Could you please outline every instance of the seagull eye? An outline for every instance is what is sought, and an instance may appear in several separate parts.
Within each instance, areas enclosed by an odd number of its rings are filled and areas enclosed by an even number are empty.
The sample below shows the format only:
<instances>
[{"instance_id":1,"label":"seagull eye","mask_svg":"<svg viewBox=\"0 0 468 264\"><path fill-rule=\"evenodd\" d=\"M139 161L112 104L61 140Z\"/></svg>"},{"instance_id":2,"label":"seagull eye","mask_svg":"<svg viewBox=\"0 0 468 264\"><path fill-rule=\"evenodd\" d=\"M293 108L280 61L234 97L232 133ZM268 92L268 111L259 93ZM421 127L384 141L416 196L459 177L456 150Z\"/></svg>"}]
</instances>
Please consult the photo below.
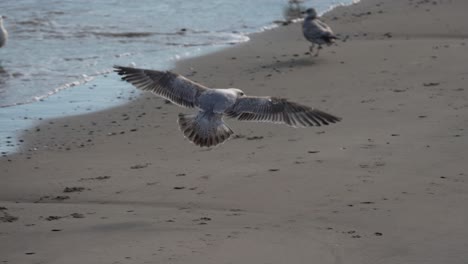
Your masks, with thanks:
<instances>
[{"instance_id":1,"label":"seagull eye","mask_svg":"<svg viewBox=\"0 0 468 264\"><path fill-rule=\"evenodd\" d=\"M240 92L240 95L242 96L246 95L242 92Z\"/></svg>"}]
</instances>

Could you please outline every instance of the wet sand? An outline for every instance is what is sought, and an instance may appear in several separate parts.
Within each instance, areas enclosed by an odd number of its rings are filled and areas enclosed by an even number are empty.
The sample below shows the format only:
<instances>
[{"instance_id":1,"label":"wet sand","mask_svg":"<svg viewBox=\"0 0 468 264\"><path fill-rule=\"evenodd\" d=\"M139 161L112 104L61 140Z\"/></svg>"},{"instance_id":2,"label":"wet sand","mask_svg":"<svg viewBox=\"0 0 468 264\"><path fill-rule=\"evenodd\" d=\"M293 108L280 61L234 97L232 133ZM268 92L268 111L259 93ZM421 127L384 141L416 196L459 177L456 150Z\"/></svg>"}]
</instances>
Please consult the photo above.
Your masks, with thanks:
<instances>
[{"instance_id":1,"label":"wet sand","mask_svg":"<svg viewBox=\"0 0 468 264\"><path fill-rule=\"evenodd\" d=\"M468 2L460 0L416 1L367 1L348 7L338 7L323 18L345 41L323 49L318 59L307 56L308 44L302 37L298 23L251 36L252 41L215 54L181 62L175 70L211 87L239 87L248 94L280 96L330 112L343 118L339 124L319 128L295 129L284 126L227 120L237 135L222 146L212 149L200 149L184 139L176 124L177 112L189 112L147 93L126 105L93 114L61 119L43 121L23 134L20 153L0 159L0 263L386 263L465 263L468 258L468 213L466 206L468 199L468 143L466 129L468 122L468 95L466 86L468 53L468 23L465 13ZM97 84L102 87L129 85L111 73Z\"/></svg>"}]
</instances>

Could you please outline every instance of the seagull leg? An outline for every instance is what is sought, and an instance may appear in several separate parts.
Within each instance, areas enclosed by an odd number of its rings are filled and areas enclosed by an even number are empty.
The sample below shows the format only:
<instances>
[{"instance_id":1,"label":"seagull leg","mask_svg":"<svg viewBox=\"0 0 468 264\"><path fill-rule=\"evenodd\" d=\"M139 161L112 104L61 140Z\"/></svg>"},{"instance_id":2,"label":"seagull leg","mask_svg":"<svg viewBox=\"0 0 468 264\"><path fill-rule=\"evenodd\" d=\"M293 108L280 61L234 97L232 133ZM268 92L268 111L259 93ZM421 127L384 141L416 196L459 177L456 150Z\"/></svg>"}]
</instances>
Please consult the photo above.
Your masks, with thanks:
<instances>
[{"instance_id":1,"label":"seagull leg","mask_svg":"<svg viewBox=\"0 0 468 264\"><path fill-rule=\"evenodd\" d=\"M315 45L313 42L309 48L310 55L314 54L313 53L313 50Z\"/></svg>"},{"instance_id":2,"label":"seagull leg","mask_svg":"<svg viewBox=\"0 0 468 264\"><path fill-rule=\"evenodd\" d=\"M315 55L315 57L318 57L319 53L319 52L322 48L322 46L320 45L318 45L317 51Z\"/></svg>"}]
</instances>

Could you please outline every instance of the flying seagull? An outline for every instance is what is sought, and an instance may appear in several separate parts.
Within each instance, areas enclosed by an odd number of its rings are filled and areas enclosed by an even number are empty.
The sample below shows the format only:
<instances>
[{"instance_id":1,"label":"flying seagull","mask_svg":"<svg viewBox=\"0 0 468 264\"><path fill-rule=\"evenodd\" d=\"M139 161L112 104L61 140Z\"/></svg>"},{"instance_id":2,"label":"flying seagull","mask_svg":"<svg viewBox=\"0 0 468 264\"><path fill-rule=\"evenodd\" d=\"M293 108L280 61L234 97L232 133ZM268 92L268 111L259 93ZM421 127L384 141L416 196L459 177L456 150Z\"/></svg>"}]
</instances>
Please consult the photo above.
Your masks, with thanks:
<instances>
[{"instance_id":1,"label":"flying seagull","mask_svg":"<svg viewBox=\"0 0 468 264\"><path fill-rule=\"evenodd\" d=\"M180 106L199 109L196 114L179 114L178 121L180 129L188 140L201 147L208 147L215 146L227 140L234 132L224 123L223 116L234 118L244 121L268 122L284 124L294 127L302 127L326 125L340 121L340 118L316 109L295 103L282 98L268 97L246 96L242 90L236 88L212 89L190 80L179 74L168 71L160 71L118 66L114 66L116 72L125 80L141 90L149 91Z\"/></svg>"},{"instance_id":2,"label":"flying seagull","mask_svg":"<svg viewBox=\"0 0 468 264\"><path fill-rule=\"evenodd\" d=\"M319 50L323 48L321 45L325 44L330 45L334 43L334 40L338 38L333 32L331 28L326 24L318 19L316 10L314 8L310 8L306 10L307 16L304 21L302 27L304 36L307 40L311 42L310 51L311 55L316 43L318 46L315 56L318 56Z\"/></svg>"},{"instance_id":3,"label":"flying seagull","mask_svg":"<svg viewBox=\"0 0 468 264\"><path fill-rule=\"evenodd\" d=\"M3 18L5 17L0 15L0 48L4 46L5 45L8 38L8 33L4 27L3 24Z\"/></svg>"}]
</instances>

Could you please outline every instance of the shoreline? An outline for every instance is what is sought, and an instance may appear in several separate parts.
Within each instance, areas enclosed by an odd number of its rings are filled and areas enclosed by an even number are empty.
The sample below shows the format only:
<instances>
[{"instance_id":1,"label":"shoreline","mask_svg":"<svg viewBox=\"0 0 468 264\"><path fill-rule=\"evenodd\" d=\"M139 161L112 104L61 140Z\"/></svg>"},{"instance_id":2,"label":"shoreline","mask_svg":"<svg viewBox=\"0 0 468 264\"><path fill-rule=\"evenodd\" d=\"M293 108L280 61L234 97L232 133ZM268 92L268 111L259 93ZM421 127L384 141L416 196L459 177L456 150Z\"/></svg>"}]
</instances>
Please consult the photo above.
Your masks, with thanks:
<instances>
[{"instance_id":1,"label":"shoreline","mask_svg":"<svg viewBox=\"0 0 468 264\"><path fill-rule=\"evenodd\" d=\"M41 96L37 101L21 103L14 105L0 107L3 111L3 115L8 117L0 120L1 125L4 129L0 130L0 138L3 140L0 143L0 152L3 156L15 154L25 148L22 134L31 130L43 120L62 118L91 114L95 112L105 111L125 104L136 96L143 96L140 92L131 87L121 87L112 91L103 91L100 96L92 97L82 96L88 91L95 92L99 91L99 86L109 86L107 79L109 76L111 79L114 73L110 71L91 76L86 77L82 80L65 84L56 88L57 92L50 94ZM215 53L222 52L237 45L241 45L245 42L239 42L239 43L217 47L213 46L205 51L200 51L195 55L170 62L168 67L162 69L176 69L178 64L183 65L185 60L189 60ZM250 41L251 36L269 31L282 26L279 20L275 20L269 24L258 29L258 31L246 34L245 37L250 38L246 42ZM325 14L337 7L344 7L355 4L356 3L342 3L331 6L323 12ZM63 100L62 106L56 106ZM102 98L97 100L94 98ZM86 104L86 106L79 105Z\"/></svg>"},{"instance_id":2,"label":"shoreline","mask_svg":"<svg viewBox=\"0 0 468 264\"><path fill-rule=\"evenodd\" d=\"M0 216L12 222L0 222L0 233L7 241L0 249L0 261L11 263L39 262L56 263L116 262L197 263L291 263L314 262L325 263L464 263L468 257L465 239L468 235L465 223L468 218L464 205L468 200L467 157L466 78L465 63L468 59L467 23L463 13L468 3L461 1L433 1L438 3L363 0L357 4L333 9L323 17L336 32L349 37L348 41L323 49L318 59L307 56L308 44L302 37L298 23L252 35L251 41L222 51L178 63L173 70L209 87L238 87L248 94L284 97L340 116L344 119L336 125L307 129L294 129L284 126L226 120L238 136L213 149L200 149L184 139L176 124L177 113L190 111L169 104L150 94L144 94L127 104L91 114L45 121L22 138L28 144L23 151L0 159L0 173L5 184L0 187ZM109 74L107 85L131 86Z\"/></svg>"}]
</instances>

